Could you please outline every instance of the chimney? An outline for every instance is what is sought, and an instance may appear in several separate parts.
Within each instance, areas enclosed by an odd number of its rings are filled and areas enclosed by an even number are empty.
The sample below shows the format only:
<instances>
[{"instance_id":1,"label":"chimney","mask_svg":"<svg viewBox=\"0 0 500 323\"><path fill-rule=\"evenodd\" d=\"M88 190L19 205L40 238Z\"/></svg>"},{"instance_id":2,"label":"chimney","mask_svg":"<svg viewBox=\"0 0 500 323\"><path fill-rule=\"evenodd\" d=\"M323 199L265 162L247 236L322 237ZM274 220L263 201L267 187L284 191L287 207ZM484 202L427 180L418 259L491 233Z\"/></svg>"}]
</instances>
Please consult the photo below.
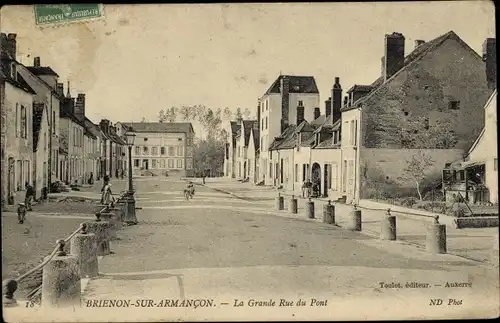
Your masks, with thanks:
<instances>
[{"instance_id":1,"label":"chimney","mask_svg":"<svg viewBox=\"0 0 500 323\"><path fill-rule=\"evenodd\" d=\"M4 49L12 59L16 59L16 50L17 46L16 39L17 34L11 33L7 34L3 33L1 33L1 41L0 43L2 48L2 57L6 56L3 52Z\"/></svg>"},{"instance_id":2,"label":"chimney","mask_svg":"<svg viewBox=\"0 0 500 323\"><path fill-rule=\"evenodd\" d=\"M386 62L385 61L385 56L382 56L381 59L381 74L383 78L385 75L386 70L385 67Z\"/></svg>"},{"instance_id":3,"label":"chimney","mask_svg":"<svg viewBox=\"0 0 500 323\"><path fill-rule=\"evenodd\" d=\"M486 73L486 77L489 89L496 89L496 76L497 78L496 71L496 38L487 38L483 44L483 60L486 64L485 63Z\"/></svg>"},{"instance_id":4,"label":"chimney","mask_svg":"<svg viewBox=\"0 0 500 323\"><path fill-rule=\"evenodd\" d=\"M303 120L304 122L304 106L302 105L298 105L297 108L296 123L297 127Z\"/></svg>"},{"instance_id":5,"label":"chimney","mask_svg":"<svg viewBox=\"0 0 500 323\"><path fill-rule=\"evenodd\" d=\"M257 106L257 120L259 123L260 125L261 119L260 121L261 117L261 102L259 98Z\"/></svg>"},{"instance_id":6,"label":"chimney","mask_svg":"<svg viewBox=\"0 0 500 323\"><path fill-rule=\"evenodd\" d=\"M287 127L289 123L289 99L290 81L289 79L286 75L281 77L280 86L280 90L282 99L281 110L281 129L280 133L282 133Z\"/></svg>"},{"instance_id":7,"label":"chimney","mask_svg":"<svg viewBox=\"0 0 500 323\"><path fill-rule=\"evenodd\" d=\"M76 99L75 110L75 115L79 121L84 122L85 118L85 94L79 93Z\"/></svg>"},{"instance_id":8,"label":"chimney","mask_svg":"<svg viewBox=\"0 0 500 323\"><path fill-rule=\"evenodd\" d=\"M99 124L100 129L106 134L109 133L109 120L105 119L102 119Z\"/></svg>"},{"instance_id":9,"label":"chimney","mask_svg":"<svg viewBox=\"0 0 500 323\"><path fill-rule=\"evenodd\" d=\"M332 98L330 97L329 96L328 100L325 101L325 113L326 117L329 117L331 113L332 109L331 110L332 104Z\"/></svg>"},{"instance_id":10,"label":"chimney","mask_svg":"<svg viewBox=\"0 0 500 323\"><path fill-rule=\"evenodd\" d=\"M332 116L332 124L334 123L341 118L341 110L340 112L342 105L342 88L340 84L340 79L339 77L335 77L335 81L332 90L331 112Z\"/></svg>"},{"instance_id":11,"label":"chimney","mask_svg":"<svg viewBox=\"0 0 500 323\"><path fill-rule=\"evenodd\" d=\"M71 98L70 87L70 83L68 80L67 85L67 92L66 96L67 98Z\"/></svg>"},{"instance_id":12,"label":"chimney","mask_svg":"<svg viewBox=\"0 0 500 323\"><path fill-rule=\"evenodd\" d=\"M314 120L316 120L320 115L320 109L319 107L315 107L314 110Z\"/></svg>"},{"instance_id":13,"label":"chimney","mask_svg":"<svg viewBox=\"0 0 500 323\"><path fill-rule=\"evenodd\" d=\"M418 40L420 39L416 40L415 41L415 48L416 48L425 43L425 41L423 40Z\"/></svg>"},{"instance_id":14,"label":"chimney","mask_svg":"<svg viewBox=\"0 0 500 323\"><path fill-rule=\"evenodd\" d=\"M404 63L405 37L400 33L394 32L391 34L385 34L385 64L384 69L385 69L383 77L384 77L384 82L392 76L403 67Z\"/></svg>"},{"instance_id":15,"label":"chimney","mask_svg":"<svg viewBox=\"0 0 500 323\"><path fill-rule=\"evenodd\" d=\"M59 96L63 97L64 95L63 83L57 83L56 86L56 92Z\"/></svg>"},{"instance_id":16,"label":"chimney","mask_svg":"<svg viewBox=\"0 0 500 323\"><path fill-rule=\"evenodd\" d=\"M41 66L40 63L40 57L35 57L34 60L33 66L35 67L39 67Z\"/></svg>"}]
</instances>

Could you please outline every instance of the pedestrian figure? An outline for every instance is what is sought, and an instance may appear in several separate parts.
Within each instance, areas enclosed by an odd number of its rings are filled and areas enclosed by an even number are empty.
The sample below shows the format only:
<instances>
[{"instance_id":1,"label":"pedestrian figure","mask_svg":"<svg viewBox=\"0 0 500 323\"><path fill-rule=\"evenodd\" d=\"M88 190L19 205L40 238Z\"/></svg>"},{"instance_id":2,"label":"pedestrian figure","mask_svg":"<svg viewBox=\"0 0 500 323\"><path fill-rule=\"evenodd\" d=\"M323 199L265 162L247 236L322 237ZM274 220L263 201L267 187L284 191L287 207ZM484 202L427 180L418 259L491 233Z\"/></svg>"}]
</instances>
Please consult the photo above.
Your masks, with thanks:
<instances>
[{"instance_id":1,"label":"pedestrian figure","mask_svg":"<svg viewBox=\"0 0 500 323\"><path fill-rule=\"evenodd\" d=\"M125 178L124 177L124 171L125 170L121 169L121 179Z\"/></svg>"},{"instance_id":2,"label":"pedestrian figure","mask_svg":"<svg viewBox=\"0 0 500 323\"><path fill-rule=\"evenodd\" d=\"M306 197L306 198L310 196L311 195L311 191L312 183L310 180L307 180L303 183L302 188L302 197Z\"/></svg>"},{"instance_id":3,"label":"pedestrian figure","mask_svg":"<svg viewBox=\"0 0 500 323\"><path fill-rule=\"evenodd\" d=\"M206 178L205 173L202 178L203 182L204 185L205 183L205 176Z\"/></svg>"},{"instance_id":4,"label":"pedestrian figure","mask_svg":"<svg viewBox=\"0 0 500 323\"><path fill-rule=\"evenodd\" d=\"M104 204L104 196L105 188L109 183L110 180L108 175L105 175L103 178L103 187L101 189L101 204Z\"/></svg>"},{"instance_id":5,"label":"pedestrian figure","mask_svg":"<svg viewBox=\"0 0 500 323\"><path fill-rule=\"evenodd\" d=\"M102 204L107 205L114 201L114 198L112 194L111 188L111 184L108 182L103 188L102 194L101 198Z\"/></svg>"},{"instance_id":6,"label":"pedestrian figure","mask_svg":"<svg viewBox=\"0 0 500 323\"><path fill-rule=\"evenodd\" d=\"M32 211L32 201L34 197L35 193L33 186L31 186L27 181L25 184L26 190L25 201L25 205L27 209L27 211Z\"/></svg>"},{"instance_id":7,"label":"pedestrian figure","mask_svg":"<svg viewBox=\"0 0 500 323\"><path fill-rule=\"evenodd\" d=\"M93 172L91 172L90 175L88 182L89 185L93 185L94 183Z\"/></svg>"}]
</instances>

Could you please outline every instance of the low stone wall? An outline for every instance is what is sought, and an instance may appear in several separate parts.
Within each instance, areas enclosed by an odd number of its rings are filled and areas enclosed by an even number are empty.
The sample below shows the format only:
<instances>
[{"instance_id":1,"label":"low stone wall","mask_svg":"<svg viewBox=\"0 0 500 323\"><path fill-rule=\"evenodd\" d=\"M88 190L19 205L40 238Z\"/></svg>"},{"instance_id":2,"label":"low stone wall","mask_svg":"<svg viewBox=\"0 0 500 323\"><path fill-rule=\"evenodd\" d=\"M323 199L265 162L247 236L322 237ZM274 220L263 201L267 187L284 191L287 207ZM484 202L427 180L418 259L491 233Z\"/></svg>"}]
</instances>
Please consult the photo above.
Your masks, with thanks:
<instances>
[{"instance_id":1,"label":"low stone wall","mask_svg":"<svg viewBox=\"0 0 500 323\"><path fill-rule=\"evenodd\" d=\"M454 219L454 224L457 229L468 228L476 228L495 227L499 227L499 216L490 216L482 217L484 216L476 217L462 217Z\"/></svg>"}]
</instances>

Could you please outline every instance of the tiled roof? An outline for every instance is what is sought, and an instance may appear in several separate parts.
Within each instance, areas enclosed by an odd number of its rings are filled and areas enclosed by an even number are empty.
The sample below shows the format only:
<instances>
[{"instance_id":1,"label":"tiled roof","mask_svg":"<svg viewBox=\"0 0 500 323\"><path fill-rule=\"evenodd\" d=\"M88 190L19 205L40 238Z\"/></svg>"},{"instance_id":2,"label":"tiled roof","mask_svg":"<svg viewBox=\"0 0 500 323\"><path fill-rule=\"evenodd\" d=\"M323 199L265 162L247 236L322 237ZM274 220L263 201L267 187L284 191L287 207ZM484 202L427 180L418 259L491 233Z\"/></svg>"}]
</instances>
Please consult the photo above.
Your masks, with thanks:
<instances>
[{"instance_id":1,"label":"tiled roof","mask_svg":"<svg viewBox=\"0 0 500 323\"><path fill-rule=\"evenodd\" d=\"M10 73L5 73L4 71L10 71L9 64L14 63L16 64L16 68L20 65L8 52L6 49L0 46L1 48L2 56L0 62L0 80L7 82L16 87L24 91L33 94L37 94L25 81L19 73L16 74L17 80L11 77Z\"/></svg>"},{"instance_id":2,"label":"tiled roof","mask_svg":"<svg viewBox=\"0 0 500 323\"><path fill-rule=\"evenodd\" d=\"M273 150L282 149L293 148L295 144L295 137L297 126L296 126L292 124L287 127L280 136L275 138L271 144L268 150Z\"/></svg>"},{"instance_id":3,"label":"tiled roof","mask_svg":"<svg viewBox=\"0 0 500 323\"><path fill-rule=\"evenodd\" d=\"M41 127L42 120L43 114L45 107L43 104L33 104L33 116L32 121L33 129L32 127L33 133L33 152L37 151L38 147L39 134Z\"/></svg>"},{"instance_id":4,"label":"tiled roof","mask_svg":"<svg viewBox=\"0 0 500 323\"><path fill-rule=\"evenodd\" d=\"M85 118L85 125L89 132L91 132L94 137L96 138L101 137L101 132L98 126L99 125L94 124L91 120L86 117Z\"/></svg>"},{"instance_id":5,"label":"tiled roof","mask_svg":"<svg viewBox=\"0 0 500 323\"><path fill-rule=\"evenodd\" d=\"M240 124L236 121L231 121L230 120L231 130L234 136L235 135L236 135L240 127Z\"/></svg>"},{"instance_id":6,"label":"tiled roof","mask_svg":"<svg viewBox=\"0 0 500 323\"><path fill-rule=\"evenodd\" d=\"M122 124L132 128L134 132L147 133L185 133L194 132L193 128L191 123L182 123L174 122L176 123L162 122L164 123L156 122L123 122Z\"/></svg>"},{"instance_id":7,"label":"tiled roof","mask_svg":"<svg viewBox=\"0 0 500 323\"><path fill-rule=\"evenodd\" d=\"M71 98L65 98L60 106L60 118L67 118L79 125L85 128L85 125L71 112L70 108L71 102L70 103Z\"/></svg>"},{"instance_id":8,"label":"tiled roof","mask_svg":"<svg viewBox=\"0 0 500 323\"><path fill-rule=\"evenodd\" d=\"M324 124L327 119L326 115L322 114L324 115L321 115L310 123L312 125L320 125Z\"/></svg>"},{"instance_id":9,"label":"tiled roof","mask_svg":"<svg viewBox=\"0 0 500 323\"><path fill-rule=\"evenodd\" d=\"M52 68L47 66L45 67L39 66L41 67L28 66L27 69L34 74L38 76L39 75L53 75L59 77L59 76Z\"/></svg>"},{"instance_id":10,"label":"tiled roof","mask_svg":"<svg viewBox=\"0 0 500 323\"><path fill-rule=\"evenodd\" d=\"M260 147L260 129L257 127L256 129L255 126L252 130L253 133L254 145L256 152Z\"/></svg>"},{"instance_id":11,"label":"tiled roof","mask_svg":"<svg viewBox=\"0 0 500 323\"><path fill-rule=\"evenodd\" d=\"M250 133L253 128L255 123L259 124L257 120L243 120L244 133L245 137L244 138L245 142L245 146L247 147L249 143Z\"/></svg>"},{"instance_id":12,"label":"tiled roof","mask_svg":"<svg viewBox=\"0 0 500 323\"><path fill-rule=\"evenodd\" d=\"M264 94L280 93L281 80L286 76L289 80L290 89L289 87L289 93L319 93L315 80L313 76L304 76L284 75L280 75L276 80Z\"/></svg>"},{"instance_id":13,"label":"tiled roof","mask_svg":"<svg viewBox=\"0 0 500 323\"><path fill-rule=\"evenodd\" d=\"M374 88L373 87L372 85L358 85L356 84L350 88L347 92L348 93L355 91L369 92L370 91Z\"/></svg>"},{"instance_id":14,"label":"tiled roof","mask_svg":"<svg viewBox=\"0 0 500 323\"><path fill-rule=\"evenodd\" d=\"M370 93L354 102L352 105L342 108L341 111L346 111L354 109L360 106L358 105L365 101L372 96L378 92L378 90L382 88L401 72L405 70L409 65L425 56L427 54L431 52L439 46L444 43L444 41L448 39L453 38L457 40L468 49L473 52L477 55L477 53L473 50L464 42L460 38L457 34L451 31L419 46L414 49L410 54L405 57L403 67L397 72L393 75L385 83L382 76L376 79L371 85L373 89Z\"/></svg>"}]
</instances>

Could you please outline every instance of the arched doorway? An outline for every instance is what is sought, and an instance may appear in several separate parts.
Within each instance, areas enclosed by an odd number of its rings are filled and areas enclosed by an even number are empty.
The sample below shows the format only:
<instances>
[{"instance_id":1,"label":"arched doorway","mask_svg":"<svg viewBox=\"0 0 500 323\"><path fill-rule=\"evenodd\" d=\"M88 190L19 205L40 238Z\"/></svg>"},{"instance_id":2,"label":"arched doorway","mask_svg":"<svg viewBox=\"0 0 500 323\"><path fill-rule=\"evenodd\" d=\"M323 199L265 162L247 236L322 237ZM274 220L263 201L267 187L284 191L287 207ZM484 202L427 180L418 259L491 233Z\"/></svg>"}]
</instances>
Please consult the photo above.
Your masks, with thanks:
<instances>
[{"instance_id":1,"label":"arched doorway","mask_svg":"<svg viewBox=\"0 0 500 323\"><path fill-rule=\"evenodd\" d=\"M318 193L321 194L321 168L319 164L317 163L313 163L311 170L311 181L313 185L313 193L317 184L318 187Z\"/></svg>"}]
</instances>

